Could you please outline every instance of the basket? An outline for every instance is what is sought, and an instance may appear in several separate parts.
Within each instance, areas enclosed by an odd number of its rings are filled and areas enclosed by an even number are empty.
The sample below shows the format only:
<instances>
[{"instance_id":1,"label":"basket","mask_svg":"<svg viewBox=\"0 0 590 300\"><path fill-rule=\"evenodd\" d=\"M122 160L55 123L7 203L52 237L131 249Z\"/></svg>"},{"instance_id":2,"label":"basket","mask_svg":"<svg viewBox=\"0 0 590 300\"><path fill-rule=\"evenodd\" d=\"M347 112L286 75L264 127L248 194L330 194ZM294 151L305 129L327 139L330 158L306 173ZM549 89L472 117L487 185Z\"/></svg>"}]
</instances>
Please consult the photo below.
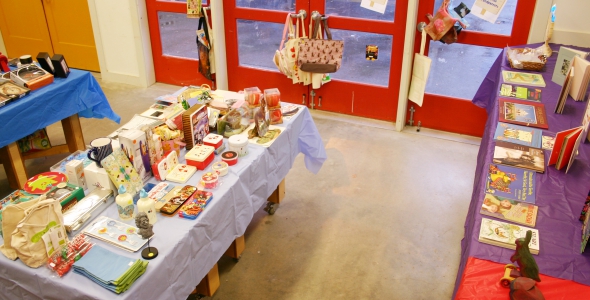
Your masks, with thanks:
<instances>
[{"instance_id":1,"label":"basket","mask_svg":"<svg viewBox=\"0 0 590 300\"><path fill-rule=\"evenodd\" d=\"M536 71L541 71L544 67L546 63L547 58L543 55L539 55L538 57L542 62L521 61L517 63L512 61L509 54L511 50L519 54L528 51L535 51L534 49L528 48L510 48L506 53L511 68L516 69Z\"/></svg>"}]
</instances>

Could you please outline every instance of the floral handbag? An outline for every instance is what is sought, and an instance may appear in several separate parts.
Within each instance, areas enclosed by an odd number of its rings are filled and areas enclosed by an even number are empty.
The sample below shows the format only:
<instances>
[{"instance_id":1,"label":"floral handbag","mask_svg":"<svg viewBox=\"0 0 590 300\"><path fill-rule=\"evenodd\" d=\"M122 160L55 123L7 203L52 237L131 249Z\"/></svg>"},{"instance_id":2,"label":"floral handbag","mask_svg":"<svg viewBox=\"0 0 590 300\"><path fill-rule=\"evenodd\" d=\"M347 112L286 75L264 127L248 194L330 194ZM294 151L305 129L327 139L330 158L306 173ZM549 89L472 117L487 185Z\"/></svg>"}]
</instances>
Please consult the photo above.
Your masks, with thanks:
<instances>
[{"instance_id":1,"label":"floral handbag","mask_svg":"<svg viewBox=\"0 0 590 300\"><path fill-rule=\"evenodd\" d=\"M322 15L321 21L317 21L314 25L313 30L313 34L308 38L302 38L300 42L299 48L298 65L300 70L313 73L334 73L340 68L342 59L344 43L340 40L332 40L332 36L328 26L326 18ZM323 22L323 29L325 32L326 39L321 39L321 31L320 27Z\"/></svg>"},{"instance_id":2,"label":"floral handbag","mask_svg":"<svg viewBox=\"0 0 590 300\"><path fill-rule=\"evenodd\" d=\"M434 16L428 15L430 22L424 29L434 41L438 41L442 39L449 31L449 30L453 30L450 37L446 37L446 43L448 43L456 41L456 31L454 31L454 24L459 21L460 25L464 28L466 27L459 19L453 18L450 14L448 10L449 0L444 0L442 4Z\"/></svg>"}]
</instances>

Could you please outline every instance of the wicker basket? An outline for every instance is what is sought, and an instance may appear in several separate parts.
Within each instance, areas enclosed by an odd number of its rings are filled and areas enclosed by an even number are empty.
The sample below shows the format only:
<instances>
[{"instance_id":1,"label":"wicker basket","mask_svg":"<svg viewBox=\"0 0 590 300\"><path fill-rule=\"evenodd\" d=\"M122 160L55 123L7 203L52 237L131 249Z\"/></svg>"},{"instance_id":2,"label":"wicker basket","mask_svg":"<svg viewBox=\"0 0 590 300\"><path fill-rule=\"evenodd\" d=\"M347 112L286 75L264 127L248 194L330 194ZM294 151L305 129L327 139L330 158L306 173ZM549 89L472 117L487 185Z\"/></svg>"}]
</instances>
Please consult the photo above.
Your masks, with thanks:
<instances>
[{"instance_id":1,"label":"wicker basket","mask_svg":"<svg viewBox=\"0 0 590 300\"><path fill-rule=\"evenodd\" d=\"M546 63L546 57L542 55L538 56L539 58L542 62L538 62L522 61L521 60L520 65L515 64L510 58L508 54L510 50L520 53L524 52L525 50L529 51L533 49L527 48L529 49L521 48L512 48L508 51L506 53L510 66L514 69L518 69L536 71L541 71L544 67Z\"/></svg>"}]
</instances>

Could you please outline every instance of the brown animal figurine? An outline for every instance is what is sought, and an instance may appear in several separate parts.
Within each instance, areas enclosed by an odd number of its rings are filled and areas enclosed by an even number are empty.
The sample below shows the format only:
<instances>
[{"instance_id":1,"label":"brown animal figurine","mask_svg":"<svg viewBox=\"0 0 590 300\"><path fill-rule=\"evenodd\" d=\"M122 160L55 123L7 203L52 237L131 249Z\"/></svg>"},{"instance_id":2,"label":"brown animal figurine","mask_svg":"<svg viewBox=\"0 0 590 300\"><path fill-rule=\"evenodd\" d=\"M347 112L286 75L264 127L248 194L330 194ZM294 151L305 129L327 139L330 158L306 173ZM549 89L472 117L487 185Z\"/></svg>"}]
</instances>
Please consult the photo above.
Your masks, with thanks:
<instances>
[{"instance_id":1,"label":"brown animal figurine","mask_svg":"<svg viewBox=\"0 0 590 300\"><path fill-rule=\"evenodd\" d=\"M516 246L516 250L514 255L512 255L510 259L512 263L516 261L520 269L521 276L532 279L538 282L542 282L539 276L539 269L537 265L535 260L531 254L529 248L529 243L532 237L532 231L528 230L525 238L518 238L515 242Z\"/></svg>"}]
</instances>

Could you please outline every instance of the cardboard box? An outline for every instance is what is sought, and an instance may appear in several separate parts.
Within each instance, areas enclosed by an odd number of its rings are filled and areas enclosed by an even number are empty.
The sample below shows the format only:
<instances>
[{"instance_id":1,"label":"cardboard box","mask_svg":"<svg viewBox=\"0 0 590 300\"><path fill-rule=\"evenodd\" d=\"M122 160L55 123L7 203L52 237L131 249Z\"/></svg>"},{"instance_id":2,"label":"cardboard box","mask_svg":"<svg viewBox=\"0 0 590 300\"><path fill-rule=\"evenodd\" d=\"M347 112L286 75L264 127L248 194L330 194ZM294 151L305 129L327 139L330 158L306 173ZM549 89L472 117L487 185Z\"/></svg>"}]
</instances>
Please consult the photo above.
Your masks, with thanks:
<instances>
[{"instance_id":1,"label":"cardboard box","mask_svg":"<svg viewBox=\"0 0 590 300\"><path fill-rule=\"evenodd\" d=\"M88 193L92 192L94 189L99 188L111 189L115 195L119 194L117 189L112 182L109 177L105 169L104 168L100 168L93 162L84 169L84 173L86 178Z\"/></svg>"},{"instance_id":2,"label":"cardboard box","mask_svg":"<svg viewBox=\"0 0 590 300\"><path fill-rule=\"evenodd\" d=\"M83 161L79 160L72 160L66 163L66 174L68 178L68 182L73 185L80 187L83 189L87 189L86 181L84 171Z\"/></svg>"},{"instance_id":3,"label":"cardboard box","mask_svg":"<svg viewBox=\"0 0 590 300\"><path fill-rule=\"evenodd\" d=\"M143 182L147 182L152 177L150 163L149 150L145 132L141 130L133 129L124 131L119 134L119 142L123 151L132 163Z\"/></svg>"}]
</instances>

